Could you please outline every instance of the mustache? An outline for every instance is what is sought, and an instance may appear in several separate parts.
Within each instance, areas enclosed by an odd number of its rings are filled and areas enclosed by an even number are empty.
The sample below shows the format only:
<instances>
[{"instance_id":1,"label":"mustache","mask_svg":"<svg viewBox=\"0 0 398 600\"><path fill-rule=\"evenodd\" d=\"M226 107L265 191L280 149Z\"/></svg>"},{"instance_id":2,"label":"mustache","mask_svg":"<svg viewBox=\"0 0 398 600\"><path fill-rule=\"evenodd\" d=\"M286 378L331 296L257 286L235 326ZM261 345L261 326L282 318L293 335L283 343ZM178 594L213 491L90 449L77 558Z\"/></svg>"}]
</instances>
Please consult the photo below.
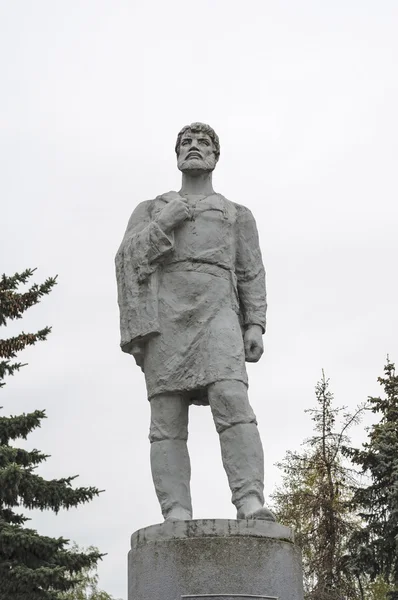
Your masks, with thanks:
<instances>
[{"instance_id":1,"label":"mustache","mask_svg":"<svg viewBox=\"0 0 398 600\"><path fill-rule=\"evenodd\" d=\"M198 158L203 159L202 155L201 154L198 150L190 150L187 154L186 158L188 159L193 158Z\"/></svg>"},{"instance_id":2,"label":"mustache","mask_svg":"<svg viewBox=\"0 0 398 600\"><path fill-rule=\"evenodd\" d=\"M198 159L197 157L190 157L188 154L187 156L184 160L180 161L179 162L179 166L185 166L192 162L191 161L195 160L195 164L193 165L196 169L199 166L203 168L212 169L215 167L216 163L215 157L211 156L207 158L202 158Z\"/></svg>"}]
</instances>

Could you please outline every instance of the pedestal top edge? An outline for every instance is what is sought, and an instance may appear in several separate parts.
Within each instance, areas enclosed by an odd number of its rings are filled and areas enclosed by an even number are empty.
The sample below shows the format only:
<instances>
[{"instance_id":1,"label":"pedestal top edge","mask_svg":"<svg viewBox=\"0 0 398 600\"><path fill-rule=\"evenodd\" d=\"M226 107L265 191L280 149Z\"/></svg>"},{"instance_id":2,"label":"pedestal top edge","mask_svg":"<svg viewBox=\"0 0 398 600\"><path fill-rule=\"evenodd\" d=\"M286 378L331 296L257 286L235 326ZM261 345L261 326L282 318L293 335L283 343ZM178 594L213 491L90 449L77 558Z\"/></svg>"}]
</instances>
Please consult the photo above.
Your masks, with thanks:
<instances>
[{"instance_id":1,"label":"pedestal top edge","mask_svg":"<svg viewBox=\"0 0 398 600\"><path fill-rule=\"evenodd\" d=\"M287 541L293 544L294 540L294 533L291 528L277 523L263 520L243 520L221 519L199 519L201 520L179 521L165 521L164 523L152 525L141 529L133 533L131 537L131 548L134 549L147 543L164 542L174 540L216 537L247 537L272 538Z\"/></svg>"}]
</instances>

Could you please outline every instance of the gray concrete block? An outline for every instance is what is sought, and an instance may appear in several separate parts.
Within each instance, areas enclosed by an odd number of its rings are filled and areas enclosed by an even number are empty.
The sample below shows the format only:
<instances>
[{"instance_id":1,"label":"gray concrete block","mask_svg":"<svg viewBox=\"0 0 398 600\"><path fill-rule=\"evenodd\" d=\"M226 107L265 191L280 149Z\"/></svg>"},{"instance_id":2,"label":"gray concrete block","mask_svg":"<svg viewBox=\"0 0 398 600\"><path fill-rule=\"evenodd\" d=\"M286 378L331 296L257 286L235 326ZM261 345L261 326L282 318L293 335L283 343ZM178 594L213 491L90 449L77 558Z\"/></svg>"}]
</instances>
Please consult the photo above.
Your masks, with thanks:
<instances>
[{"instance_id":1,"label":"gray concrete block","mask_svg":"<svg viewBox=\"0 0 398 600\"><path fill-rule=\"evenodd\" d=\"M275 523L257 520L196 520L192 521L171 521L141 529L132 535L128 564L128 600L208 600L264 600L269 598L281 600L303 600L302 570L300 553L294 544L293 531L289 528Z\"/></svg>"}]
</instances>

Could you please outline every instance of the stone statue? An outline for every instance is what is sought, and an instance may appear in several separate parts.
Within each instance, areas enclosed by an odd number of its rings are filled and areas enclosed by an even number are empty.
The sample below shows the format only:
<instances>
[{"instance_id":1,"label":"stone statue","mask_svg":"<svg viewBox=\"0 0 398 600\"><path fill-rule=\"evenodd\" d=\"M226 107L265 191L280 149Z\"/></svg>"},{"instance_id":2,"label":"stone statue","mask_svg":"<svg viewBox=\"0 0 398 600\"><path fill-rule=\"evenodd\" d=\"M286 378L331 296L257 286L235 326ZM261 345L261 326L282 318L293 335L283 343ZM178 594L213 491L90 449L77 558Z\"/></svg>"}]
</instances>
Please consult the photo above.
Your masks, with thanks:
<instances>
[{"instance_id":1,"label":"stone statue","mask_svg":"<svg viewBox=\"0 0 398 600\"><path fill-rule=\"evenodd\" d=\"M179 169L182 173L182 186L179 192L172 191L138 204L130 218L125 235L116 257L116 267L121 328L121 349L132 354L144 373L151 410L150 440L151 444L151 465L154 484L164 518L168 520L192 520L190 485L190 462L187 448L189 404L210 405L220 441L223 464L227 474L238 519L262 519L275 521L273 514L264 507L263 486L263 451L255 416L248 400L248 384L245 362L258 362L263 352L262 336L265 330L266 296L264 271L255 221L248 208L232 202L212 189L212 174L220 154L219 138L212 128L202 123L194 123L183 128L178 135L175 149Z\"/></svg>"}]
</instances>

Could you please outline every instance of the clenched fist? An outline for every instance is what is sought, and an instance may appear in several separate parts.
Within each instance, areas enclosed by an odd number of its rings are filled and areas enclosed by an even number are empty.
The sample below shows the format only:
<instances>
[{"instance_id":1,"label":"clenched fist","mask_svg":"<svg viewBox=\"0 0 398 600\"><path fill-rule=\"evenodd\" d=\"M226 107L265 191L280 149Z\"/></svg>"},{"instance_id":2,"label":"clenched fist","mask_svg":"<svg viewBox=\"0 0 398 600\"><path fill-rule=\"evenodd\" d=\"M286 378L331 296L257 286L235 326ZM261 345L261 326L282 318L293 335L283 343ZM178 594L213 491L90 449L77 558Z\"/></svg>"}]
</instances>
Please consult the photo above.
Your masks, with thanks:
<instances>
[{"instance_id":1,"label":"clenched fist","mask_svg":"<svg viewBox=\"0 0 398 600\"><path fill-rule=\"evenodd\" d=\"M249 325L244 334L245 361L250 362L257 362L261 357L264 351L262 337L262 328L258 325Z\"/></svg>"},{"instance_id":2,"label":"clenched fist","mask_svg":"<svg viewBox=\"0 0 398 600\"><path fill-rule=\"evenodd\" d=\"M163 231L167 234L171 232L176 227L188 218L190 213L188 205L186 200L182 198L175 198L166 204L157 217L156 221Z\"/></svg>"}]
</instances>

